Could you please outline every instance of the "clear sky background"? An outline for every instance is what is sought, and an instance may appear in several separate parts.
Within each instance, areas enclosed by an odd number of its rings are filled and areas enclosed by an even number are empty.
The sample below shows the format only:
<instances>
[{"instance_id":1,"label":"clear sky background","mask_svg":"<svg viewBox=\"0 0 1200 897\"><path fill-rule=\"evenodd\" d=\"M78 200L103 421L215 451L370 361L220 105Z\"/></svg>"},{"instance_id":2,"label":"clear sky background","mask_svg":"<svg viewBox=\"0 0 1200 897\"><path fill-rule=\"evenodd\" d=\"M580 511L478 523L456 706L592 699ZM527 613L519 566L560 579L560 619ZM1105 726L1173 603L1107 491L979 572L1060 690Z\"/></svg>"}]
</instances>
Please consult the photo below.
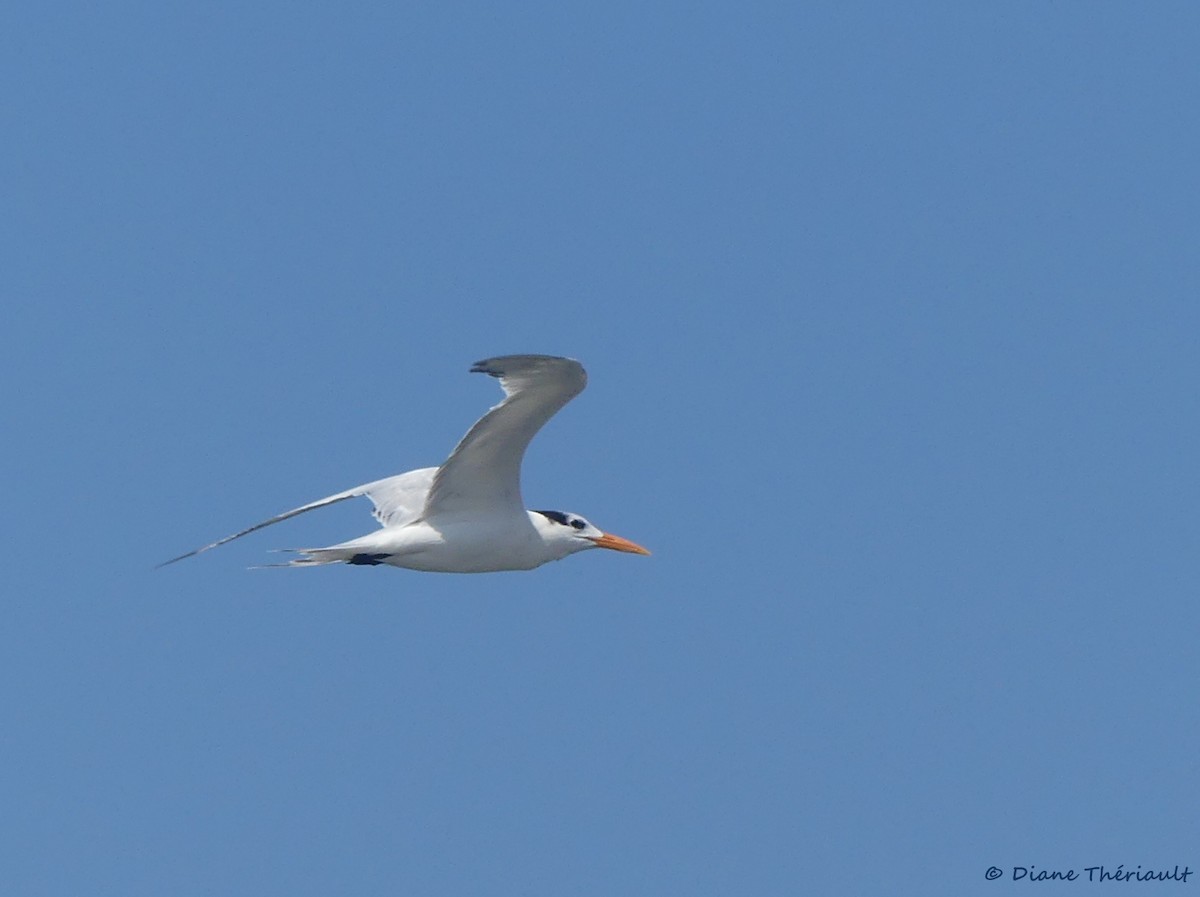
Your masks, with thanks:
<instances>
[{"instance_id":1,"label":"clear sky background","mask_svg":"<svg viewBox=\"0 0 1200 897\"><path fill-rule=\"evenodd\" d=\"M0 23L3 326L0 330L4 574L0 659L0 891L7 895L721 895L1017 893L1010 868L1200 867L1197 582L1200 335L1200 9L1193 3L261 3L62 2L13 5ZM596 551L527 573L451 577L372 567L248 572L274 548L328 544L372 529L365 502L311 514L161 571L153 564L290 507L383 475L438 463L500 392L471 362L519 351L571 355L586 363L592 384L539 435L525 461L526 503L572 511L654 550L650 559Z\"/></svg>"}]
</instances>

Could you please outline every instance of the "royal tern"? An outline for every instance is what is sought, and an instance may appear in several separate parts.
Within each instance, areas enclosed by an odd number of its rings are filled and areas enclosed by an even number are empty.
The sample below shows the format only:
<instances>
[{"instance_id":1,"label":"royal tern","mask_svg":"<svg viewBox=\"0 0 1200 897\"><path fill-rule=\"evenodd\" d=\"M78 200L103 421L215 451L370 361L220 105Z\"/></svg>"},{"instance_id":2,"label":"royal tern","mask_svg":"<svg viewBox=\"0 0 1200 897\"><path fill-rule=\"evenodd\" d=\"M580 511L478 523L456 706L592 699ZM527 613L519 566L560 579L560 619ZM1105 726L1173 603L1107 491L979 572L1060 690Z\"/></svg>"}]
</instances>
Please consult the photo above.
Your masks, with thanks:
<instances>
[{"instance_id":1,"label":"royal tern","mask_svg":"<svg viewBox=\"0 0 1200 897\"><path fill-rule=\"evenodd\" d=\"M520 491L520 467L525 450L535 434L560 409L586 387L587 377L582 365L573 359L540 355L510 355L479 361L469 370L498 378L506 397L473 425L441 467L420 469L368 483L298 507L161 564L166 566L295 516L354 497L365 496L372 501L380 529L362 537L324 548L296 549L301 557L277 566L311 566L338 563L375 566L383 564L420 571L471 573L529 569L595 547L646 555L650 551L626 539L602 531L577 514L559 511L524 509Z\"/></svg>"}]
</instances>

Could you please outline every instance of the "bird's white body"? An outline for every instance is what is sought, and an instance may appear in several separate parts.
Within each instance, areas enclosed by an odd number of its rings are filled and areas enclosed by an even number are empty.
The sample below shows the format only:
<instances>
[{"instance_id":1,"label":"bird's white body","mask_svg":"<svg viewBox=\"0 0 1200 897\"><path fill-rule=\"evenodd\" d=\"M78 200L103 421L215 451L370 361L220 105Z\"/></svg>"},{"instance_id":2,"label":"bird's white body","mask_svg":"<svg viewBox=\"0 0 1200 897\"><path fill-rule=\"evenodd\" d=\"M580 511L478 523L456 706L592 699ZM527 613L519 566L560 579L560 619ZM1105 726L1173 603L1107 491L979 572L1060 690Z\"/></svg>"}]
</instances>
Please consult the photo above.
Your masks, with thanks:
<instances>
[{"instance_id":1,"label":"bird's white body","mask_svg":"<svg viewBox=\"0 0 1200 897\"><path fill-rule=\"evenodd\" d=\"M419 469L360 486L304 505L167 562L174 563L288 518L360 495L372 500L381 529L333 546L300 550L301 557L281 566L311 566L342 562L357 565L387 565L422 571L470 573L527 570L596 546L645 555L650 553L632 542L601 531L577 515L556 511L527 511L522 504L519 480L521 462L527 445L544 423L586 386L586 373L576 360L549 356L522 355L497 357L477 363L471 370L498 377L507 397L478 421L440 467Z\"/></svg>"},{"instance_id":2,"label":"bird's white body","mask_svg":"<svg viewBox=\"0 0 1200 897\"><path fill-rule=\"evenodd\" d=\"M311 549L307 553L319 559L324 555L342 561L346 552L350 557L382 555L378 563L427 572L452 572L469 573L528 570L590 546L553 539L553 532L543 532L555 525L535 512L525 512L527 522L523 527L516 521L501 518L448 520L433 523L418 521L399 527L387 527L327 549Z\"/></svg>"}]
</instances>

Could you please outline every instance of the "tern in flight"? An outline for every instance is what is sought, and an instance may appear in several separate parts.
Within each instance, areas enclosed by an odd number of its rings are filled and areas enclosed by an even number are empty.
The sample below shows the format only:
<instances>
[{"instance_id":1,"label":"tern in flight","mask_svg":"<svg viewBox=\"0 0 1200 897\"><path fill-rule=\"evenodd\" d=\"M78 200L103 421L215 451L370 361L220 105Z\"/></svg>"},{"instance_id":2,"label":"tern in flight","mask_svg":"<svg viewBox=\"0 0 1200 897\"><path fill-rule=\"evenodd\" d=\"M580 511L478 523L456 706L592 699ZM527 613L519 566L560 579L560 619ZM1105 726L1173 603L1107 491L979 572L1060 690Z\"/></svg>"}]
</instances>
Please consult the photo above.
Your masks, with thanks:
<instances>
[{"instance_id":1,"label":"tern in flight","mask_svg":"<svg viewBox=\"0 0 1200 897\"><path fill-rule=\"evenodd\" d=\"M421 571L471 573L530 569L587 549L602 548L645 555L651 552L627 539L602 531L579 515L558 510L525 510L520 491L520 468L526 448L539 429L586 386L587 376L581 364L573 359L541 355L512 355L486 359L470 369L498 378L506 397L474 424L441 467L419 469L362 485L304 505L163 563L161 567L219 546L290 517L362 495L370 499L381 528L362 537L328 547L297 550L300 557L280 566L312 566L336 563L356 565L388 565Z\"/></svg>"}]
</instances>

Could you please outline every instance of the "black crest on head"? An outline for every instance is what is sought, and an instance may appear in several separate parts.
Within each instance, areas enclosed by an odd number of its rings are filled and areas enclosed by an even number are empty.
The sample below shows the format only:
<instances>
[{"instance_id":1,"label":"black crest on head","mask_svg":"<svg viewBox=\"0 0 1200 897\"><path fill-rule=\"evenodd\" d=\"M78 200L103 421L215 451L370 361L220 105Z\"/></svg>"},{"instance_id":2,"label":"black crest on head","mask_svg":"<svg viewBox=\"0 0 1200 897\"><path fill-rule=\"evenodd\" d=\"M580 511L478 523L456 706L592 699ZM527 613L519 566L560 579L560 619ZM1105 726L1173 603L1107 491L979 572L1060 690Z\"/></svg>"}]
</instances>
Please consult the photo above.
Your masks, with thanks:
<instances>
[{"instance_id":1,"label":"black crest on head","mask_svg":"<svg viewBox=\"0 0 1200 897\"><path fill-rule=\"evenodd\" d=\"M571 527L577 530L581 530L587 527L587 522L579 518L572 518L560 511L542 510L535 510L535 513L539 513L548 519L562 525Z\"/></svg>"}]
</instances>

